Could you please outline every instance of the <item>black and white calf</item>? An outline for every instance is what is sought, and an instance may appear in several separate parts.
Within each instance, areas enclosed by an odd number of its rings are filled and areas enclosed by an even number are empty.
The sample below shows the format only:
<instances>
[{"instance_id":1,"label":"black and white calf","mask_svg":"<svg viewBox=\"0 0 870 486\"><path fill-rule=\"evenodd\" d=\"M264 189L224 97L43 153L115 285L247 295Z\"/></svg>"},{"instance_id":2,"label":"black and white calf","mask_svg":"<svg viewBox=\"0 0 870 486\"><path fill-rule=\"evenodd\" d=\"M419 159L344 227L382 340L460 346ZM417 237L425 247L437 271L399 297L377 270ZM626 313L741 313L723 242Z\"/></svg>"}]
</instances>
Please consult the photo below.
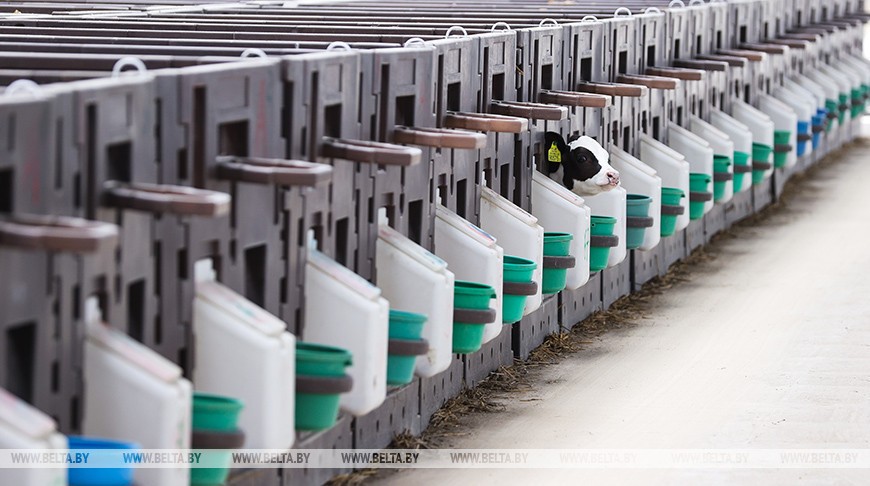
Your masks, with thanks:
<instances>
[{"instance_id":1,"label":"black and white calf","mask_svg":"<svg viewBox=\"0 0 870 486\"><path fill-rule=\"evenodd\" d=\"M545 139L547 155L546 159L545 172L550 178L562 184L577 195L584 196L590 196L611 190L619 185L619 173L608 164L609 154L597 141L587 136L573 137L567 144L559 133L553 132L546 132Z\"/></svg>"}]
</instances>

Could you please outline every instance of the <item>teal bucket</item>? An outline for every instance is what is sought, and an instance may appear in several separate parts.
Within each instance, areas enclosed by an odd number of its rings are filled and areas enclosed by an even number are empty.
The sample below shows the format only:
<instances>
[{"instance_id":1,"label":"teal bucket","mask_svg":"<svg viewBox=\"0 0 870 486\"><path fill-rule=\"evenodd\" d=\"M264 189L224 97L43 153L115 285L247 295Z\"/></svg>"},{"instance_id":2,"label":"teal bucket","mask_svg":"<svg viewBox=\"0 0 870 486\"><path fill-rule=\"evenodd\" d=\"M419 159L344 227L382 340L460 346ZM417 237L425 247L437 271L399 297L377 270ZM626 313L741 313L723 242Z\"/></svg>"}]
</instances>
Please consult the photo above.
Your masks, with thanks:
<instances>
[{"instance_id":1,"label":"teal bucket","mask_svg":"<svg viewBox=\"0 0 870 486\"><path fill-rule=\"evenodd\" d=\"M635 249L641 246L645 237L645 233L648 227L652 226L653 222L649 216L649 209L653 199L645 195L635 194L627 194L626 249Z\"/></svg>"}]
</instances>

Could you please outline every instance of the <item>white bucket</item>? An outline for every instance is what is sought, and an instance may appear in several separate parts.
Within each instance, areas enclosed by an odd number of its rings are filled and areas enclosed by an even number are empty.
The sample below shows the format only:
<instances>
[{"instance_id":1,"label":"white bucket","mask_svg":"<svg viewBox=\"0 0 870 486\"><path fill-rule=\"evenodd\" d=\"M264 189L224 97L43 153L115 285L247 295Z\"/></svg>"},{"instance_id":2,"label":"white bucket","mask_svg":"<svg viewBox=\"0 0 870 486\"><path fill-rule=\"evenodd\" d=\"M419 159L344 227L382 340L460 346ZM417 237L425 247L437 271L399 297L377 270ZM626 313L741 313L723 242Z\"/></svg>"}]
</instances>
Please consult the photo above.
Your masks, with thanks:
<instances>
[{"instance_id":1,"label":"white bucket","mask_svg":"<svg viewBox=\"0 0 870 486\"><path fill-rule=\"evenodd\" d=\"M766 95L760 95L758 99L759 109L768 114L773 121L776 130L787 130L791 132L789 143L791 147L787 157L786 167L790 167L796 164L797 160L796 150L797 144L797 131L798 115L790 106L777 99L772 96Z\"/></svg>"},{"instance_id":2,"label":"white bucket","mask_svg":"<svg viewBox=\"0 0 870 486\"><path fill-rule=\"evenodd\" d=\"M111 328L102 321L95 297L86 301L86 320L87 333L84 352L84 382L82 431L84 435L132 442L146 449L187 449L191 445L192 385L183 377L181 368L120 331ZM134 470L135 483L145 486L187 486L189 479L189 469L180 468L138 468Z\"/></svg>"},{"instance_id":3,"label":"white bucket","mask_svg":"<svg viewBox=\"0 0 870 486\"><path fill-rule=\"evenodd\" d=\"M252 448L286 448L293 445L295 438L295 337L285 330L285 323L229 288L215 281L211 259L195 263L196 285L193 320L195 350L194 357L193 381L196 390L240 399L244 405L239 418L239 428L245 432L245 446Z\"/></svg>"},{"instance_id":4,"label":"white bucket","mask_svg":"<svg viewBox=\"0 0 870 486\"><path fill-rule=\"evenodd\" d=\"M734 151L739 151L747 154L751 157L749 163L751 167L752 143L752 133L747 126L719 109L715 109L710 111L710 116L711 124L726 134L730 138L734 145ZM747 173L743 178L741 187L734 187L734 190L739 192L747 190L751 187L752 183L751 173Z\"/></svg>"},{"instance_id":5,"label":"white bucket","mask_svg":"<svg viewBox=\"0 0 870 486\"><path fill-rule=\"evenodd\" d=\"M528 259L535 262L537 266L533 274L533 279L538 285L537 294L526 297L524 315L528 315L540 307L542 300L543 258L543 248L544 228L538 224L538 220L534 216L487 187L483 187L481 191L481 205L480 214L481 228L495 237L506 254Z\"/></svg>"},{"instance_id":6,"label":"white bucket","mask_svg":"<svg viewBox=\"0 0 870 486\"><path fill-rule=\"evenodd\" d=\"M618 236L618 245L612 248L609 254L608 267L612 267L622 262L627 257L626 240L626 201L627 191L621 187L617 187L609 191L598 194L594 196L586 196L585 201L590 208L593 216L607 216L616 218L617 222L614 228L614 235Z\"/></svg>"},{"instance_id":7,"label":"white bucket","mask_svg":"<svg viewBox=\"0 0 870 486\"><path fill-rule=\"evenodd\" d=\"M532 201L532 212L538 220L539 224L548 232L562 232L571 233L573 237L570 246L570 255L574 256L576 263L575 267L567 271L567 281L566 288L576 290L583 286L589 279L589 268L591 225L591 211L585 204L584 199L570 191L560 184L541 173L535 170L533 174L531 197Z\"/></svg>"},{"instance_id":8,"label":"white bucket","mask_svg":"<svg viewBox=\"0 0 870 486\"><path fill-rule=\"evenodd\" d=\"M753 143L758 143L772 147L774 143L774 122L769 116L748 104L742 101L736 99L732 101L732 116L740 122L746 125L752 133L753 139ZM773 174L773 168L765 171L764 176L765 180ZM772 168L773 160L772 154L768 161Z\"/></svg>"},{"instance_id":9,"label":"white bucket","mask_svg":"<svg viewBox=\"0 0 870 486\"><path fill-rule=\"evenodd\" d=\"M842 79L838 77L831 77L828 73L821 70L808 70L803 74L809 79L824 90L826 99L834 101L839 105L839 96L841 92L845 92L848 87L846 82ZM844 120L843 127L840 126L839 119L835 119L831 131L840 136L841 128L845 128L849 119L848 114ZM836 143L831 147L835 149Z\"/></svg>"},{"instance_id":10,"label":"white bucket","mask_svg":"<svg viewBox=\"0 0 870 486\"><path fill-rule=\"evenodd\" d=\"M620 185L629 194L639 194L652 198L648 214L653 220L653 226L648 228L644 232L644 241L638 249L646 251L655 248L661 240L661 199L662 181L655 169L615 146L612 146L610 163L620 174Z\"/></svg>"},{"instance_id":11,"label":"white bucket","mask_svg":"<svg viewBox=\"0 0 870 486\"><path fill-rule=\"evenodd\" d=\"M376 251L377 284L393 309L419 313L427 317L422 336L429 342L429 353L416 359L416 374L423 377L431 377L447 369L452 361L453 309L454 274L449 270L446 262L385 224L380 223Z\"/></svg>"},{"instance_id":12,"label":"white bucket","mask_svg":"<svg viewBox=\"0 0 870 486\"><path fill-rule=\"evenodd\" d=\"M713 149L715 155L727 156L732 163L728 166L727 173L731 175L733 182L733 161L734 143L727 134L709 123L696 116L692 115L689 119L691 131L708 142ZM722 197L716 203L725 203L731 200L733 196L734 190L732 181L725 184L725 190ZM711 112L719 111L711 108Z\"/></svg>"},{"instance_id":13,"label":"white bucket","mask_svg":"<svg viewBox=\"0 0 870 486\"><path fill-rule=\"evenodd\" d=\"M790 79L785 80L784 85L787 88L800 93L805 97L813 98L816 110L825 108L825 103L826 97L823 89L810 79L800 75L797 75Z\"/></svg>"},{"instance_id":14,"label":"white bucket","mask_svg":"<svg viewBox=\"0 0 870 486\"><path fill-rule=\"evenodd\" d=\"M496 298L490 304L496 313L495 322L485 325L484 342L490 341L499 335L505 327L502 322L503 273L504 251L496 242L496 238L445 207L438 205L436 209L435 230L435 253L446 261L456 280L470 281L492 286L496 293Z\"/></svg>"},{"instance_id":15,"label":"white bucket","mask_svg":"<svg viewBox=\"0 0 870 486\"><path fill-rule=\"evenodd\" d=\"M48 416L0 387L0 449L31 449L35 452L47 452L67 449L67 438L57 431L55 422ZM20 486L63 486L67 484L67 468L18 468L0 469L0 484Z\"/></svg>"},{"instance_id":16,"label":"white bucket","mask_svg":"<svg viewBox=\"0 0 870 486\"><path fill-rule=\"evenodd\" d=\"M688 225L690 221L689 204L688 197L690 190L689 182L690 166L683 155L648 135L640 133L640 156L644 163L655 169L662 182L662 186L680 189L686 196L682 198L680 204L684 209L684 213L677 216L676 225L676 231L684 230Z\"/></svg>"},{"instance_id":17,"label":"white bucket","mask_svg":"<svg viewBox=\"0 0 870 486\"><path fill-rule=\"evenodd\" d=\"M358 275L315 249L310 247L305 278L305 324L302 333L303 341L342 348L352 353L352 365L346 370L353 380L353 387L350 392L341 395L340 404L342 409L359 417L377 408L385 400L388 347L389 304L381 295L380 290Z\"/></svg>"},{"instance_id":18,"label":"white bucket","mask_svg":"<svg viewBox=\"0 0 870 486\"><path fill-rule=\"evenodd\" d=\"M669 141L669 146L676 151L683 155L689 163L691 173L701 173L709 175L712 180L713 174L713 158L714 152L713 148L707 141L691 132L675 124L670 124ZM713 207L715 201L711 200L704 203L704 214L710 211ZM713 185L711 182L710 187L711 194L713 190Z\"/></svg>"},{"instance_id":19,"label":"white bucket","mask_svg":"<svg viewBox=\"0 0 870 486\"><path fill-rule=\"evenodd\" d=\"M812 125L812 118L816 112L816 101L814 97L806 97L806 90L796 91L784 86L780 86L773 91L773 96L778 100L793 109L799 121L806 123L811 129ZM804 156L811 154L812 150L812 144L810 140L804 143ZM795 147L797 147L797 134L795 134Z\"/></svg>"}]
</instances>

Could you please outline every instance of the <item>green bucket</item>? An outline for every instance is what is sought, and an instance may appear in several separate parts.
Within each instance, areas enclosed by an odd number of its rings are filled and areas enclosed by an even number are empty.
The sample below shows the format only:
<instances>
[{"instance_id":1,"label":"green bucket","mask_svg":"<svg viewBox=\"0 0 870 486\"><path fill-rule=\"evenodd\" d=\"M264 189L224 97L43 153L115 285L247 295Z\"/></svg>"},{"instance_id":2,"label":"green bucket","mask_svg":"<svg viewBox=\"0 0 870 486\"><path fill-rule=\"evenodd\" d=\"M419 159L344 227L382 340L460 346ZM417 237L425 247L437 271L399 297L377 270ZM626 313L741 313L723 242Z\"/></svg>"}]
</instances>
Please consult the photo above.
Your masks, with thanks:
<instances>
[{"instance_id":1,"label":"green bucket","mask_svg":"<svg viewBox=\"0 0 870 486\"><path fill-rule=\"evenodd\" d=\"M487 310L491 299L496 297L496 292L491 286L475 282L461 281L454 281L454 307L458 309ZM475 352L481 348L485 324L454 322L453 329L453 352L463 354Z\"/></svg>"},{"instance_id":2,"label":"green bucket","mask_svg":"<svg viewBox=\"0 0 870 486\"><path fill-rule=\"evenodd\" d=\"M789 145L791 140L791 131L783 130L776 130L774 133L774 143L777 145ZM788 157L788 152L774 152L774 167L781 168L786 165Z\"/></svg>"},{"instance_id":3,"label":"green bucket","mask_svg":"<svg viewBox=\"0 0 870 486\"><path fill-rule=\"evenodd\" d=\"M830 99L826 99L825 103L825 107L828 112L837 115L837 119L840 119L842 116L839 110L839 104L837 101ZM832 129L833 125L833 118L828 118L826 126L826 132L828 132Z\"/></svg>"},{"instance_id":4,"label":"green bucket","mask_svg":"<svg viewBox=\"0 0 870 486\"><path fill-rule=\"evenodd\" d=\"M849 103L849 94L845 94L841 93L839 96L839 104L842 106L847 106ZM839 110L839 116L838 120L841 126L845 123L846 110Z\"/></svg>"},{"instance_id":5,"label":"green bucket","mask_svg":"<svg viewBox=\"0 0 870 486\"><path fill-rule=\"evenodd\" d=\"M733 178L733 183L734 191L736 192L740 191L743 186L745 173L740 171L736 167L745 167L750 165L751 155L745 152L735 151L733 160L735 168Z\"/></svg>"},{"instance_id":6,"label":"green bucket","mask_svg":"<svg viewBox=\"0 0 870 486\"><path fill-rule=\"evenodd\" d=\"M193 396L192 429L216 432L232 432L236 430L239 415L243 407L242 401L234 398L198 392L194 392Z\"/></svg>"},{"instance_id":7,"label":"green bucket","mask_svg":"<svg viewBox=\"0 0 870 486\"><path fill-rule=\"evenodd\" d=\"M854 119L859 117L864 110L863 99L863 91L861 88L851 89L851 117Z\"/></svg>"},{"instance_id":8,"label":"green bucket","mask_svg":"<svg viewBox=\"0 0 870 486\"><path fill-rule=\"evenodd\" d=\"M714 173L728 173L732 162L730 157L721 155L714 155ZM724 198L728 185L732 183L732 180L720 181L714 181L714 200L718 201Z\"/></svg>"},{"instance_id":9,"label":"green bucket","mask_svg":"<svg viewBox=\"0 0 870 486\"><path fill-rule=\"evenodd\" d=\"M341 348L318 344L297 341L296 346L296 375L337 377L343 376L345 372L345 368L352 363L352 356L350 352Z\"/></svg>"},{"instance_id":10,"label":"green bucket","mask_svg":"<svg viewBox=\"0 0 870 486\"><path fill-rule=\"evenodd\" d=\"M546 232L544 235L544 245L543 254L547 256L568 256L570 251L570 244L573 239L573 235L571 233L561 232Z\"/></svg>"},{"instance_id":11,"label":"green bucket","mask_svg":"<svg viewBox=\"0 0 870 486\"><path fill-rule=\"evenodd\" d=\"M491 286L481 283L457 280L454 284L454 307L481 310L489 309L489 301L496 296L494 289Z\"/></svg>"},{"instance_id":12,"label":"green bucket","mask_svg":"<svg viewBox=\"0 0 870 486\"><path fill-rule=\"evenodd\" d=\"M227 465L219 468L195 467L190 469L190 486L219 486L224 485L229 475L230 467L232 463L232 451L227 451L213 450L209 452L212 458L210 462L219 462Z\"/></svg>"},{"instance_id":13,"label":"green bucket","mask_svg":"<svg viewBox=\"0 0 870 486\"><path fill-rule=\"evenodd\" d=\"M752 147L752 161L757 162L770 163L770 156L773 150L773 147L765 144L757 143L753 142ZM753 184L756 185L763 182L766 170L757 170L753 169L752 176Z\"/></svg>"},{"instance_id":14,"label":"green bucket","mask_svg":"<svg viewBox=\"0 0 870 486\"><path fill-rule=\"evenodd\" d=\"M338 378L345 376L345 370L352 362L352 356L350 352L341 348L297 341L296 346L296 376L304 376ZM334 425L338 417L340 393L330 393L326 394L301 392L297 390L295 396L295 424L297 430L307 430L314 431L328 429Z\"/></svg>"},{"instance_id":15,"label":"green bucket","mask_svg":"<svg viewBox=\"0 0 870 486\"><path fill-rule=\"evenodd\" d=\"M690 192L709 193L710 191L710 185L712 181L712 175L701 173L690 173ZM702 218L704 214L705 201L690 201L690 220L696 220Z\"/></svg>"},{"instance_id":16,"label":"green bucket","mask_svg":"<svg viewBox=\"0 0 870 486\"><path fill-rule=\"evenodd\" d=\"M548 232L544 234L544 246L543 253L545 257L550 256L557 257L570 255L570 244L573 239L572 233L552 232ZM567 282L567 275L568 269L556 268L547 268L546 264L543 270L542 289L542 294L554 294L564 289Z\"/></svg>"},{"instance_id":17,"label":"green bucket","mask_svg":"<svg viewBox=\"0 0 870 486\"><path fill-rule=\"evenodd\" d=\"M192 430L197 431L204 431L216 433L237 433L238 418L243 406L242 402L234 398L206 393L195 392L193 396L192 411ZM226 464L226 467L208 468L192 468L190 472L190 484L196 486L219 485L224 483L229 474L231 459L231 452L219 452L215 451L214 454L219 454L222 463Z\"/></svg>"},{"instance_id":18,"label":"green bucket","mask_svg":"<svg viewBox=\"0 0 870 486\"><path fill-rule=\"evenodd\" d=\"M593 215L591 218L591 235L596 236L606 236L613 235L614 228L617 222L616 218L605 216L597 216Z\"/></svg>"},{"instance_id":19,"label":"green bucket","mask_svg":"<svg viewBox=\"0 0 870 486\"><path fill-rule=\"evenodd\" d=\"M681 189L668 187L662 187L662 206L680 206L682 197L685 197L685 193ZM667 237L672 236L675 232L678 215L662 213L661 220L661 237Z\"/></svg>"},{"instance_id":20,"label":"green bucket","mask_svg":"<svg viewBox=\"0 0 870 486\"><path fill-rule=\"evenodd\" d=\"M532 281L534 271L537 267L536 263L527 259L509 255L504 255L504 263L503 278L504 282L519 283L527 283ZM502 317L503 323L508 324L517 322L522 319L525 303L528 295L515 295L505 292L503 296L503 312Z\"/></svg>"},{"instance_id":21,"label":"green bucket","mask_svg":"<svg viewBox=\"0 0 870 486\"><path fill-rule=\"evenodd\" d=\"M627 194L627 217L648 218L650 205L652 201L650 197L638 194ZM626 236L626 249L636 249L642 245L647 227L633 227L627 223Z\"/></svg>"},{"instance_id":22,"label":"green bucket","mask_svg":"<svg viewBox=\"0 0 870 486\"><path fill-rule=\"evenodd\" d=\"M609 236L613 235L614 228L617 222L616 218L604 216L592 216L591 217L591 236ZM611 247L599 247L592 245L590 248L590 271L595 272L606 269Z\"/></svg>"},{"instance_id":23,"label":"green bucket","mask_svg":"<svg viewBox=\"0 0 870 486\"><path fill-rule=\"evenodd\" d=\"M389 337L393 339L398 339L411 340L420 339L425 324L427 320L427 316L421 314L391 309L389 313Z\"/></svg>"},{"instance_id":24,"label":"green bucket","mask_svg":"<svg viewBox=\"0 0 870 486\"><path fill-rule=\"evenodd\" d=\"M336 423L339 412L340 393L328 394L304 393L297 392L295 406L296 410L295 417L295 426L297 430L310 431L317 431L329 429Z\"/></svg>"},{"instance_id":25,"label":"green bucket","mask_svg":"<svg viewBox=\"0 0 870 486\"><path fill-rule=\"evenodd\" d=\"M860 108L858 112L858 116L861 116L865 112L867 105L866 99L865 98L870 91L870 87L866 84L862 84L860 88L861 98L860 104Z\"/></svg>"},{"instance_id":26,"label":"green bucket","mask_svg":"<svg viewBox=\"0 0 870 486\"><path fill-rule=\"evenodd\" d=\"M414 372L417 356L397 355L389 354L387 360L387 386L398 386L405 385L413 381Z\"/></svg>"},{"instance_id":27,"label":"green bucket","mask_svg":"<svg viewBox=\"0 0 870 486\"><path fill-rule=\"evenodd\" d=\"M423 329L427 319L426 315L415 313L390 309L388 335L391 340L420 341ZM387 384L391 386L398 386L410 383L413 378L417 355L394 354L390 353L387 359Z\"/></svg>"}]
</instances>

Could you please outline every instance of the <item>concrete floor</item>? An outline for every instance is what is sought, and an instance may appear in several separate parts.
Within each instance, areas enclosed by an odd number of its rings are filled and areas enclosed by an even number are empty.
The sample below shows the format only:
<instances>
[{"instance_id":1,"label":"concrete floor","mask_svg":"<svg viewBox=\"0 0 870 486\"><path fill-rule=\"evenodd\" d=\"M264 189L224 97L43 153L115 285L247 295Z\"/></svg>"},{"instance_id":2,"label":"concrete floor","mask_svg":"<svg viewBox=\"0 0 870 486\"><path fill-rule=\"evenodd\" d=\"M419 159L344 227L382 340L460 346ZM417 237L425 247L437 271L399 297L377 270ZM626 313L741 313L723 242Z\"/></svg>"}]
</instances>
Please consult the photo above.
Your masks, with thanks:
<instances>
[{"instance_id":1,"label":"concrete floor","mask_svg":"<svg viewBox=\"0 0 870 486\"><path fill-rule=\"evenodd\" d=\"M506 412L476 415L469 435L455 439L454 448L870 448L870 210L865 199L870 181L870 142L863 142L838 155L838 160L817 173L782 210L760 225L736 231L740 237L719 243L713 260L700 265L691 280L658 297L651 318L621 331L611 332L557 365L547 368L534 389L508 402ZM405 470L374 481L386 484L577 484L584 480L591 484L869 484L868 470L731 469L607 470L464 470Z\"/></svg>"}]
</instances>

